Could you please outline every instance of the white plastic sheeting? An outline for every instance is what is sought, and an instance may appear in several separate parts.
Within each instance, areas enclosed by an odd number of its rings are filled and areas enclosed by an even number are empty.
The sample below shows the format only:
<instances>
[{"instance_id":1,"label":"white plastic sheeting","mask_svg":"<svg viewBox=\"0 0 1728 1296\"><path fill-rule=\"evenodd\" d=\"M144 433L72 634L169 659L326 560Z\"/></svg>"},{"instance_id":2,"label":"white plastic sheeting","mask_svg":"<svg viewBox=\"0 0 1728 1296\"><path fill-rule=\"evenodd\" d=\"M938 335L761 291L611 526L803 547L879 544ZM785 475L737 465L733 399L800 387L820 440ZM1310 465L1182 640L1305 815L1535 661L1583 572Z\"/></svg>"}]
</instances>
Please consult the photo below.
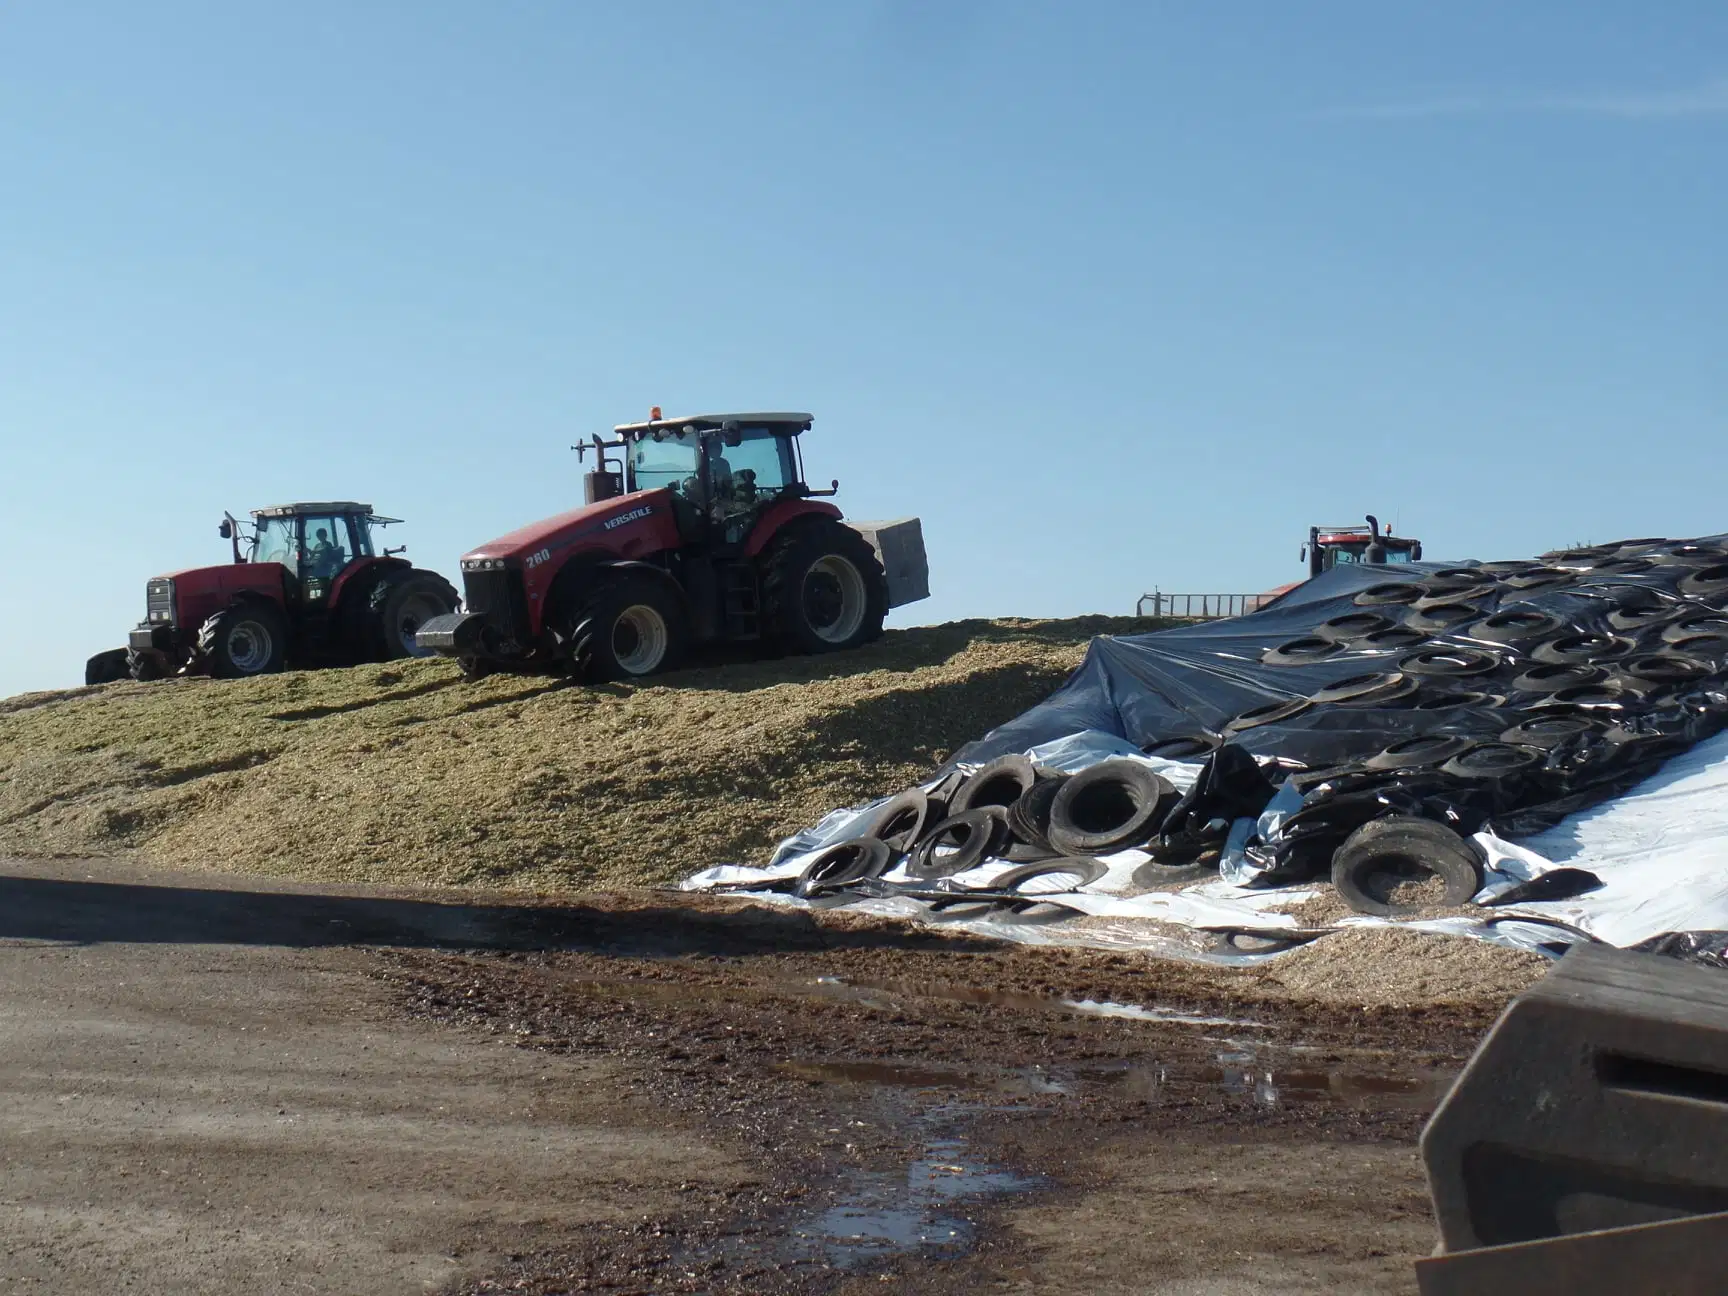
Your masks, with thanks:
<instances>
[{"instance_id":1,"label":"white plastic sheeting","mask_svg":"<svg viewBox=\"0 0 1728 1296\"><path fill-rule=\"evenodd\" d=\"M1481 916L1401 921L1362 916L1344 919L1338 926L1394 924L1441 934L1466 935L1527 949L1553 949L1587 935L1623 948L1667 932L1728 930L1728 733L1697 745L1630 792L1517 844L1484 832L1475 837L1488 859L1480 904L1559 866L1585 869L1603 879L1602 888L1576 898L1487 907ZM1307 886L1255 890L1216 878L1169 890L1134 892L1136 871L1150 856L1135 849L1105 858L1107 873L1088 887L1064 890L1060 874L1032 884L1067 908L1016 915L956 907L932 913L923 902L902 897L858 901L844 895L812 902L769 892L759 898L776 903L894 915L1006 939L1037 943L1127 948L1227 963L1258 961L1271 955L1232 947L1218 934L1225 931L1272 936L1301 929L1297 918L1280 912L1315 893ZM854 822L877 804L838 812L781 845L768 867L720 866L685 879L685 890L797 876L817 849L846 838ZM1149 758L1112 735L1087 731L1028 751L1033 761L1071 772L1111 756L1142 760L1182 790L1192 785L1200 765ZM996 859L953 880L961 885L985 886L1010 865ZM1253 821L1240 820L1231 838L1245 839ZM1210 935L1186 941L1172 927ZM898 869L887 880L910 880Z\"/></svg>"}]
</instances>

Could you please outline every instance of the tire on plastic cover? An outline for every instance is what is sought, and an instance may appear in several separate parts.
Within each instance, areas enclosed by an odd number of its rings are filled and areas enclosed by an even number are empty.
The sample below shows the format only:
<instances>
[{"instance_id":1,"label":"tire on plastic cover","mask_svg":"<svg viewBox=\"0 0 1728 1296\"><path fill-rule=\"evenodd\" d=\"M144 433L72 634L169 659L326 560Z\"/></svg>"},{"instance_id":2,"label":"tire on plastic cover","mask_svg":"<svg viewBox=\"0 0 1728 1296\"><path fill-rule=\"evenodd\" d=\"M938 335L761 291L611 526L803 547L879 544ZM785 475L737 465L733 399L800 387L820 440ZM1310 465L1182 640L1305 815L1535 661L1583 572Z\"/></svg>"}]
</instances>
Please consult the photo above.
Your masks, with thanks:
<instances>
[{"instance_id":1,"label":"tire on plastic cover","mask_svg":"<svg viewBox=\"0 0 1728 1296\"><path fill-rule=\"evenodd\" d=\"M1486 673L1498 667L1500 660L1496 654L1483 650L1458 647L1440 647L1410 654L1399 661L1398 669L1406 674L1456 677Z\"/></svg>"},{"instance_id":2,"label":"tire on plastic cover","mask_svg":"<svg viewBox=\"0 0 1728 1296\"><path fill-rule=\"evenodd\" d=\"M1308 665L1335 655L1344 650L1344 645L1336 641L1324 639L1316 635L1310 635L1291 640L1263 652L1261 658L1262 664L1273 666L1293 666Z\"/></svg>"},{"instance_id":3,"label":"tire on plastic cover","mask_svg":"<svg viewBox=\"0 0 1728 1296\"><path fill-rule=\"evenodd\" d=\"M1333 617L1315 627L1314 636L1332 642L1349 644L1375 633L1393 628L1396 624L1392 619L1380 614L1366 611L1358 611Z\"/></svg>"},{"instance_id":4,"label":"tire on plastic cover","mask_svg":"<svg viewBox=\"0 0 1728 1296\"><path fill-rule=\"evenodd\" d=\"M1614 660L1631 654L1635 647L1633 640L1623 637L1592 632L1563 634L1545 641L1529 650L1529 656L1538 661L1554 664L1596 664Z\"/></svg>"},{"instance_id":5,"label":"tire on plastic cover","mask_svg":"<svg viewBox=\"0 0 1728 1296\"><path fill-rule=\"evenodd\" d=\"M908 852L922 836L930 821L931 801L922 789L911 789L895 796L870 813L856 832L856 837L882 840L898 853Z\"/></svg>"},{"instance_id":6,"label":"tire on plastic cover","mask_svg":"<svg viewBox=\"0 0 1728 1296\"><path fill-rule=\"evenodd\" d=\"M1407 770L1437 766L1468 751L1477 744L1477 740L1457 735L1425 734L1402 739L1390 744L1380 752L1363 762L1365 768L1371 770Z\"/></svg>"},{"instance_id":7,"label":"tire on plastic cover","mask_svg":"<svg viewBox=\"0 0 1728 1296\"><path fill-rule=\"evenodd\" d=\"M1429 589L1423 584L1411 581L1381 582L1367 587L1355 595L1353 601L1358 607L1409 605L1429 594Z\"/></svg>"},{"instance_id":8,"label":"tire on plastic cover","mask_svg":"<svg viewBox=\"0 0 1728 1296\"><path fill-rule=\"evenodd\" d=\"M1064 888L1050 887L1039 889L1053 894L1063 890L1074 890L1093 884L1102 878L1108 870L1106 865L1094 858L1062 856L1053 859L1021 865L1007 870L991 880L987 885L990 890L1023 892L1026 883L1044 878L1071 875L1076 879L1072 886Z\"/></svg>"},{"instance_id":9,"label":"tire on plastic cover","mask_svg":"<svg viewBox=\"0 0 1728 1296\"><path fill-rule=\"evenodd\" d=\"M1227 738L1251 729L1288 720L1310 709L1313 704L1308 698L1294 698L1253 708L1233 718L1224 726L1224 733Z\"/></svg>"},{"instance_id":10,"label":"tire on plastic cover","mask_svg":"<svg viewBox=\"0 0 1728 1296\"><path fill-rule=\"evenodd\" d=\"M1009 836L1006 810L999 806L983 806L953 815L932 827L914 849L906 864L907 872L913 877L923 880L931 880L964 872L977 866L1000 850ZM954 849L946 855L937 854L941 847L952 845Z\"/></svg>"},{"instance_id":11,"label":"tire on plastic cover","mask_svg":"<svg viewBox=\"0 0 1728 1296\"><path fill-rule=\"evenodd\" d=\"M797 880L794 893L805 898L840 889L854 882L881 876L893 861L893 850L887 843L875 838L856 838L828 846L817 853L809 862Z\"/></svg>"},{"instance_id":12,"label":"tire on plastic cover","mask_svg":"<svg viewBox=\"0 0 1728 1296\"><path fill-rule=\"evenodd\" d=\"M1392 917L1431 905L1456 906L1466 904L1481 888L1483 861L1474 845L1443 824L1413 817L1394 815L1374 820L1354 831L1333 855L1332 882L1341 899L1358 913ZM1404 888L1431 884L1431 878L1440 881L1432 898L1421 896L1412 902Z\"/></svg>"},{"instance_id":13,"label":"tire on plastic cover","mask_svg":"<svg viewBox=\"0 0 1728 1296\"><path fill-rule=\"evenodd\" d=\"M1010 754L992 760L973 773L949 803L949 815L956 815L971 809L988 806L1010 807L1037 782L1037 773L1030 759L1023 755Z\"/></svg>"},{"instance_id":14,"label":"tire on plastic cover","mask_svg":"<svg viewBox=\"0 0 1728 1296\"><path fill-rule=\"evenodd\" d=\"M1048 838L1051 810L1056 796L1070 776L1064 774L1048 777L1041 777L1008 808L1008 824L1014 835L1021 843L1041 849L1054 850Z\"/></svg>"},{"instance_id":15,"label":"tire on plastic cover","mask_svg":"<svg viewBox=\"0 0 1728 1296\"><path fill-rule=\"evenodd\" d=\"M1172 785L1139 761L1113 758L1094 765L1074 775L1061 788L1052 804L1049 835L1050 843L1065 854L1076 856L1096 855L1143 844L1154 836L1180 798Z\"/></svg>"},{"instance_id":16,"label":"tire on plastic cover","mask_svg":"<svg viewBox=\"0 0 1728 1296\"><path fill-rule=\"evenodd\" d=\"M1557 616L1537 609L1527 608L1510 608L1499 611L1478 621L1460 632L1470 638L1501 644L1514 645L1551 637L1564 629L1565 623Z\"/></svg>"}]
</instances>

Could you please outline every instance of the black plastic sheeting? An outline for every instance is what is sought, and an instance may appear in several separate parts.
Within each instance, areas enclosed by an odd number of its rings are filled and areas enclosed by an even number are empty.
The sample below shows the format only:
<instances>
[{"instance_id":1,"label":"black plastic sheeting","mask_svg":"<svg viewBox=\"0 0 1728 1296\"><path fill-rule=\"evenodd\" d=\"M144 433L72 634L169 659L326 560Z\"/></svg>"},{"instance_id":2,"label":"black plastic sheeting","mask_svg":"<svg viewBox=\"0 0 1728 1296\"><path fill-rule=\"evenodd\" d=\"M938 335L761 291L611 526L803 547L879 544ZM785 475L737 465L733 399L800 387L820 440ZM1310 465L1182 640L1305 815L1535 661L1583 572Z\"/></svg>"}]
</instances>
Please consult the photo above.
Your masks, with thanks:
<instances>
[{"instance_id":1,"label":"black plastic sheeting","mask_svg":"<svg viewBox=\"0 0 1728 1296\"><path fill-rule=\"evenodd\" d=\"M1242 788L1272 784L1242 781L1240 759L1228 754L1229 779L1211 777L1225 747L1275 759L1290 771L1302 804L1248 849L1267 883L1309 878L1327 870L1334 849L1359 825L1388 813L1421 814L1469 834L1489 825L1509 837L1530 833L1637 784L1668 758L1728 725L1728 535L1694 540L1638 540L1558 553L1523 563L1340 565L1252 615L1139 635L1096 639L1075 674L1046 701L956 754L955 762L976 763L1090 729L1117 735L1154 754L1193 759L1212 751L1203 783L1229 784L1225 806L1189 805L1183 832L1163 843L1170 854L1191 853L1220 819L1243 814Z\"/></svg>"}]
</instances>

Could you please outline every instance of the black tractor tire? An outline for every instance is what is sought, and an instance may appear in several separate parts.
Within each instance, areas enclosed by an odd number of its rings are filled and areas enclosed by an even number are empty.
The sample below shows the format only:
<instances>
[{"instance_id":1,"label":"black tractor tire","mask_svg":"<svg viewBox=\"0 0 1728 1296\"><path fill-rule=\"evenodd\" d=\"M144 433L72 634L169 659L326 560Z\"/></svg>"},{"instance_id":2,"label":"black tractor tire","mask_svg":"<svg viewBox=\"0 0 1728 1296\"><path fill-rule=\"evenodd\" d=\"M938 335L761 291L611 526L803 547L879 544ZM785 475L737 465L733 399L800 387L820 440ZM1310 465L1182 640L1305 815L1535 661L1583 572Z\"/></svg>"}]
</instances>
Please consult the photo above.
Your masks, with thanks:
<instances>
[{"instance_id":1,"label":"black tractor tire","mask_svg":"<svg viewBox=\"0 0 1728 1296\"><path fill-rule=\"evenodd\" d=\"M461 604L458 594L447 580L433 572L415 569L390 574L376 584L371 591L367 606L366 640L349 646L356 661L384 661L407 657L427 657L435 654L418 646L414 638L419 626L432 618L456 612Z\"/></svg>"},{"instance_id":2,"label":"black tractor tire","mask_svg":"<svg viewBox=\"0 0 1728 1296\"><path fill-rule=\"evenodd\" d=\"M164 678L167 674L161 655L153 651L144 651L128 648L126 652L127 672L134 681L149 682Z\"/></svg>"},{"instance_id":3,"label":"black tractor tire","mask_svg":"<svg viewBox=\"0 0 1728 1296\"><path fill-rule=\"evenodd\" d=\"M826 521L800 526L774 541L764 555L762 589L765 633L785 652L820 653L855 648L880 637L887 610L887 579L871 545L857 532L839 522Z\"/></svg>"},{"instance_id":4,"label":"black tractor tire","mask_svg":"<svg viewBox=\"0 0 1728 1296\"><path fill-rule=\"evenodd\" d=\"M289 632L286 616L275 604L257 600L247 600L233 605L207 619L200 628L198 638L199 654L213 676L220 678L242 678L283 671L286 667Z\"/></svg>"},{"instance_id":5,"label":"black tractor tire","mask_svg":"<svg viewBox=\"0 0 1728 1296\"><path fill-rule=\"evenodd\" d=\"M1334 853L1331 879L1340 898L1356 912L1380 916L1393 916L1412 912L1421 906L1399 902L1395 893L1398 886L1436 876L1443 884L1444 894L1431 902L1451 907L1466 904L1481 889L1483 862L1475 846L1442 823L1412 817L1393 815L1374 820L1354 831Z\"/></svg>"},{"instance_id":6,"label":"black tractor tire","mask_svg":"<svg viewBox=\"0 0 1728 1296\"><path fill-rule=\"evenodd\" d=\"M568 640L571 669L578 679L595 682L637 679L672 669L682 660L690 641L689 619L681 597L661 582L645 576L615 575L590 588L568 620Z\"/></svg>"},{"instance_id":7,"label":"black tractor tire","mask_svg":"<svg viewBox=\"0 0 1728 1296\"><path fill-rule=\"evenodd\" d=\"M1082 856L1104 854L1144 844L1156 835L1180 797L1172 785L1141 762L1125 759L1109 759L1084 769L1064 782L1052 803L1048 833L1050 844L1065 855Z\"/></svg>"},{"instance_id":8,"label":"black tractor tire","mask_svg":"<svg viewBox=\"0 0 1728 1296\"><path fill-rule=\"evenodd\" d=\"M117 648L98 653L87 659L85 678L86 686L98 685L130 679L128 659L130 650L126 648Z\"/></svg>"}]
</instances>

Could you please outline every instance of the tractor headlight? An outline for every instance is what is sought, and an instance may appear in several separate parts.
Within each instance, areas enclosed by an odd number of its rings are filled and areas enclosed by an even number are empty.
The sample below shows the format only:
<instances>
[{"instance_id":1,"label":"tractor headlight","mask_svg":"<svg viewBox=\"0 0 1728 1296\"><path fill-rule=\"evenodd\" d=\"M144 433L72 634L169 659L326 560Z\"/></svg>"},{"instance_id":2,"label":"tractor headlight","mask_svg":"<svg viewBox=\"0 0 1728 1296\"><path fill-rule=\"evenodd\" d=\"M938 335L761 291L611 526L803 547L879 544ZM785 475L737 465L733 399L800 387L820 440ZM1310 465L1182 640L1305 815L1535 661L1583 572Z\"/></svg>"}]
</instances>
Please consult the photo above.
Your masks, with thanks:
<instances>
[{"instance_id":1,"label":"tractor headlight","mask_svg":"<svg viewBox=\"0 0 1728 1296\"><path fill-rule=\"evenodd\" d=\"M463 561L461 565L463 571L480 571L501 570L505 568L506 560L499 558L477 558Z\"/></svg>"}]
</instances>

